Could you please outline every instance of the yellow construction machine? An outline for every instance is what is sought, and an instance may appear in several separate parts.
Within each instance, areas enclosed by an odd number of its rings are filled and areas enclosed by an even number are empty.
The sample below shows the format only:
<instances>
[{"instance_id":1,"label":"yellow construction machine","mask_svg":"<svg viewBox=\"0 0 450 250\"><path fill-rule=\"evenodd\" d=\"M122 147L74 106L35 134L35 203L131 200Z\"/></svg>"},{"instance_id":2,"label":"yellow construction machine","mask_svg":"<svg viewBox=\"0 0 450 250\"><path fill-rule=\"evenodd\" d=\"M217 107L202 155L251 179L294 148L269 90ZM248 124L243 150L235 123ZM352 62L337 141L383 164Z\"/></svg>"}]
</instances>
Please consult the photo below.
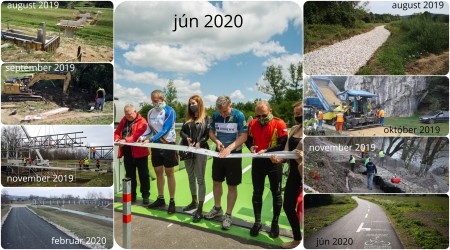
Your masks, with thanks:
<instances>
[{"instance_id":1,"label":"yellow construction machine","mask_svg":"<svg viewBox=\"0 0 450 250\"><path fill-rule=\"evenodd\" d=\"M59 72L55 73L45 72L41 72L30 76L26 76L22 78L13 78L6 80L4 84L4 88L2 92L2 101L38 101L43 100L42 96L36 95L32 88L34 84L42 80L64 80L63 87L63 95L66 96L68 95L68 90L71 78L71 72Z\"/></svg>"}]
</instances>

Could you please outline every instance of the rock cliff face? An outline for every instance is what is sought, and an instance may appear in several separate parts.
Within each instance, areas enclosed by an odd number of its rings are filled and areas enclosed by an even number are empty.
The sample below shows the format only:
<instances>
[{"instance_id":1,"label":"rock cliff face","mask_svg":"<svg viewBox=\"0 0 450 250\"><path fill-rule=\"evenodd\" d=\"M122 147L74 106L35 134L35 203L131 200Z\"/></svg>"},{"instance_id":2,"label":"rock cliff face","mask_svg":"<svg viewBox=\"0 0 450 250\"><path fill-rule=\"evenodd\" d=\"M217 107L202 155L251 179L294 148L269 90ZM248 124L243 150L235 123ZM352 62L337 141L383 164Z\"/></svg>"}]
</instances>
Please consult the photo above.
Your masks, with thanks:
<instances>
[{"instance_id":1,"label":"rock cliff face","mask_svg":"<svg viewBox=\"0 0 450 250\"><path fill-rule=\"evenodd\" d=\"M413 115L416 112L421 101L426 96L428 84L426 77L408 76L400 76L396 77L388 76L374 76L376 77L368 76L350 76L345 83L345 90L363 90L377 94L379 96L376 104L380 104L386 113L387 117L395 116L400 117L405 117ZM376 102L372 102L372 107L376 107L375 103Z\"/></svg>"}]
</instances>

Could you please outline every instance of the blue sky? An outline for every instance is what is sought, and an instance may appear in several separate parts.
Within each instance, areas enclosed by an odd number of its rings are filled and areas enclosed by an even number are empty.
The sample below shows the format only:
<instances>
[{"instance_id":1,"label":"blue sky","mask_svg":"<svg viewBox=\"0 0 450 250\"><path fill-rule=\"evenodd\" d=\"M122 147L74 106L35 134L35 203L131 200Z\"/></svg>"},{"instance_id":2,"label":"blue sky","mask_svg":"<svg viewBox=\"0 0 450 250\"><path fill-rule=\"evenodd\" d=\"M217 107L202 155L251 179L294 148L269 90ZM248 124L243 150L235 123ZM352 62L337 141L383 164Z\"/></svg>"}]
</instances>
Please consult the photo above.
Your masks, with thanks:
<instances>
[{"instance_id":1,"label":"blue sky","mask_svg":"<svg viewBox=\"0 0 450 250\"><path fill-rule=\"evenodd\" d=\"M53 135L66 133L83 132L78 134L77 133L77 137L86 137L81 140L84 146L112 146L113 142L113 127L109 125L86 125L82 126L76 125L32 125L30 126L26 125L24 126L28 133L31 137L38 136ZM12 126L3 126L6 127L14 127Z\"/></svg>"},{"instance_id":2,"label":"blue sky","mask_svg":"<svg viewBox=\"0 0 450 250\"><path fill-rule=\"evenodd\" d=\"M104 198L113 198L113 192L112 188L108 187L80 187L76 188L66 187L59 187L55 188L33 187L29 188L23 187L18 188L16 187L5 187L1 190L6 190L9 195L22 196L27 196L32 195L44 197L56 196L60 196L63 194L68 195L70 194L74 196L80 196L80 198L85 198L89 192L101 193Z\"/></svg>"},{"instance_id":3,"label":"blue sky","mask_svg":"<svg viewBox=\"0 0 450 250\"><path fill-rule=\"evenodd\" d=\"M214 104L217 97L221 95L229 95L233 102L246 102L259 98L266 99L271 98L256 89L256 83L262 81L262 74L267 66L272 64L285 66L302 61L302 43L301 10L299 5L293 2L228 2L212 3L206 2L124 2L117 6L115 16L115 95L120 100L115 103L119 112L124 104L130 102L136 105L143 101L149 102L149 94L152 90L165 88L169 79L174 80L178 93L178 101L187 103L188 98L194 94L200 94L208 106ZM207 14L214 16L218 14L225 15L240 15L244 18L242 28L204 28ZM199 18L199 28L179 28L174 33L174 14Z\"/></svg>"}]
</instances>

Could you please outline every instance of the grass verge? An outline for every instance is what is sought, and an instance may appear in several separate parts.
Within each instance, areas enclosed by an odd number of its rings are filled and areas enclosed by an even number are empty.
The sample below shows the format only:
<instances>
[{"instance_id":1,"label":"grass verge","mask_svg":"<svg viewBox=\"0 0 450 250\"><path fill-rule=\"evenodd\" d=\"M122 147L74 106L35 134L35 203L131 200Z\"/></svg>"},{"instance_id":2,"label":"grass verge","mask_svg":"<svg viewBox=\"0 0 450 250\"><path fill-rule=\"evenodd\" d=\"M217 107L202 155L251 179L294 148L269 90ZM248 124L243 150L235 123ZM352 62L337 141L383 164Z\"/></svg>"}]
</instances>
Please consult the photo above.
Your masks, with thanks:
<instances>
[{"instance_id":1,"label":"grass verge","mask_svg":"<svg viewBox=\"0 0 450 250\"><path fill-rule=\"evenodd\" d=\"M358 75L406 75L407 65L431 54L440 54L447 50L449 45L448 41L449 39L449 24L435 21L429 16L422 14L415 17L392 22L385 27L392 33L388 39L375 53L369 62L356 73ZM448 72L448 64L446 69L442 69L443 72Z\"/></svg>"},{"instance_id":2,"label":"grass verge","mask_svg":"<svg viewBox=\"0 0 450 250\"><path fill-rule=\"evenodd\" d=\"M10 207L9 205L2 205L1 208L1 218L3 219L7 212L9 211Z\"/></svg>"},{"instance_id":3,"label":"grass verge","mask_svg":"<svg viewBox=\"0 0 450 250\"><path fill-rule=\"evenodd\" d=\"M78 10L74 9L66 9L62 8L45 10L41 9L24 9L20 11L16 9L8 9L6 4L2 4L1 12L2 18L2 28L6 28L7 23L11 26L9 27L20 30L24 28L33 30L32 35L35 35L40 23L45 21L46 25L47 31L51 33L59 33L60 31L56 25L61 20L74 20L74 13L78 13ZM113 9L91 8L81 8L85 11L100 11L103 13L96 25L89 25L77 31L77 36L82 38L88 44L98 46L106 46L112 48L113 44Z\"/></svg>"},{"instance_id":4,"label":"grass verge","mask_svg":"<svg viewBox=\"0 0 450 250\"><path fill-rule=\"evenodd\" d=\"M360 198L368 200L377 204L381 205L388 215L393 224L396 231L406 249L447 249L449 246L449 219L448 215L449 211L449 200L447 195L433 196L435 195L420 196L416 195L412 196L397 196L378 195L374 196L360 196Z\"/></svg>"},{"instance_id":5,"label":"grass verge","mask_svg":"<svg viewBox=\"0 0 450 250\"><path fill-rule=\"evenodd\" d=\"M42 207L36 208L30 206L30 208L40 216L56 224L69 230L75 234L81 239L86 239L86 237L105 237L106 241L105 248L110 248L114 245L113 236L113 223L78 215L76 215L66 212L55 210L56 209Z\"/></svg>"},{"instance_id":6,"label":"grass verge","mask_svg":"<svg viewBox=\"0 0 450 250\"><path fill-rule=\"evenodd\" d=\"M357 207L357 202L348 195L332 195L332 204L315 207L305 208L304 213L304 237L307 238L315 233L319 231L323 228L330 225L337 220L347 214L352 210ZM322 194L315 195L307 194L305 197L305 205L307 204L309 199L313 199Z\"/></svg>"},{"instance_id":7,"label":"grass verge","mask_svg":"<svg viewBox=\"0 0 450 250\"><path fill-rule=\"evenodd\" d=\"M388 127L390 126L399 128L404 127L410 129L414 129L414 134L424 136L424 135L433 136L446 136L449 132L449 123L439 123L431 124L421 123L419 120L419 114L415 114L414 116L408 117L385 117L385 126Z\"/></svg>"}]
</instances>

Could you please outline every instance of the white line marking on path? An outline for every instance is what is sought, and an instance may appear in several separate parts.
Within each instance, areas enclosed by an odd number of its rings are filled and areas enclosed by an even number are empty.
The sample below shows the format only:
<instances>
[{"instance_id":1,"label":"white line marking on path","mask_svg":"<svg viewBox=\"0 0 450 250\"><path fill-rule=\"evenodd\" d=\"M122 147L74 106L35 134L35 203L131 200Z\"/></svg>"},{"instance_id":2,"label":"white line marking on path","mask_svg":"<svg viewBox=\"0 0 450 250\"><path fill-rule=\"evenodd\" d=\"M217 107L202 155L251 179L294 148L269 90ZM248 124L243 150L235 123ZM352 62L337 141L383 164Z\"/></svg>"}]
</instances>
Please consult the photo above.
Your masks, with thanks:
<instances>
[{"instance_id":1,"label":"white line marking on path","mask_svg":"<svg viewBox=\"0 0 450 250\"><path fill-rule=\"evenodd\" d=\"M365 217L366 219L368 216L368 214L366 214Z\"/></svg>"},{"instance_id":2,"label":"white line marking on path","mask_svg":"<svg viewBox=\"0 0 450 250\"><path fill-rule=\"evenodd\" d=\"M364 223L362 222L356 232L359 233L357 232L364 231L371 231L371 228L363 228Z\"/></svg>"},{"instance_id":3,"label":"white line marking on path","mask_svg":"<svg viewBox=\"0 0 450 250\"><path fill-rule=\"evenodd\" d=\"M206 203L213 198L213 192L208 193L205 197L204 205ZM242 170L242 174L243 174L249 170L250 170L252 166L251 164L249 165L245 168Z\"/></svg>"},{"instance_id":4,"label":"white line marking on path","mask_svg":"<svg viewBox=\"0 0 450 250\"><path fill-rule=\"evenodd\" d=\"M173 223L171 223L166 227L169 227L173 225Z\"/></svg>"}]
</instances>

